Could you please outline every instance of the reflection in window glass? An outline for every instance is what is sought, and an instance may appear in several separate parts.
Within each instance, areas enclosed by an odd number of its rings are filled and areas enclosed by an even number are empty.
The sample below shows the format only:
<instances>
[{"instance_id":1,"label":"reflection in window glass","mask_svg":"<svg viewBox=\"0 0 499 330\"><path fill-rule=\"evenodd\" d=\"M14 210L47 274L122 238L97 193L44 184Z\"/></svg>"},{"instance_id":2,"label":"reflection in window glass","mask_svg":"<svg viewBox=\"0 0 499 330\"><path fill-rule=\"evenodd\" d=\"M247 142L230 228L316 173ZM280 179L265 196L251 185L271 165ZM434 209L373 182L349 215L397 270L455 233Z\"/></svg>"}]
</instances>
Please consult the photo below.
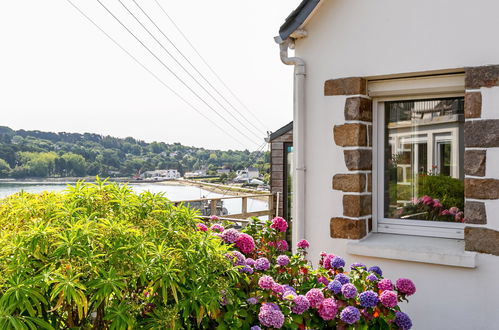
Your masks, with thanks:
<instances>
[{"instance_id":1,"label":"reflection in window glass","mask_svg":"<svg viewBox=\"0 0 499 330\"><path fill-rule=\"evenodd\" d=\"M384 212L386 217L400 219L462 222L464 203L463 162L464 144L463 146L464 101L462 97L453 98L389 102L385 103L385 198Z\"/></svg>"}]
</instances>

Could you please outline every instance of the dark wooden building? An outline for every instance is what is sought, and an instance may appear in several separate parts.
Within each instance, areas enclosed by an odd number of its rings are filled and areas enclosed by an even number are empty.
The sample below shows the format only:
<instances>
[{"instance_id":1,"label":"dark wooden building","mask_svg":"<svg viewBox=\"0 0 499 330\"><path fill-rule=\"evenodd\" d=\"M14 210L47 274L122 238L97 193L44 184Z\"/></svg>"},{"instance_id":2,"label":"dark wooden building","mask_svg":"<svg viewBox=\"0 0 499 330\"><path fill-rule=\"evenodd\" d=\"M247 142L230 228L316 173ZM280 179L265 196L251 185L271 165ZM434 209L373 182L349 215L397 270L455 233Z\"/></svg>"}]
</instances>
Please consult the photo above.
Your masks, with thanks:
<instances>
[{"instance_id":1,"label":"dark wooden building","mask_svg":"<svg viewBox=\"0 0 499 330\"><path fill-rule=\"evenodd\" d=\"M292 164L293 158L292 154L293 150L293 122L289 123L271 134L268 139L271 149L271 193L279 193L278 214L283 217L289 220L291 219L292 209Z\"/></svg>"}]
</instances>

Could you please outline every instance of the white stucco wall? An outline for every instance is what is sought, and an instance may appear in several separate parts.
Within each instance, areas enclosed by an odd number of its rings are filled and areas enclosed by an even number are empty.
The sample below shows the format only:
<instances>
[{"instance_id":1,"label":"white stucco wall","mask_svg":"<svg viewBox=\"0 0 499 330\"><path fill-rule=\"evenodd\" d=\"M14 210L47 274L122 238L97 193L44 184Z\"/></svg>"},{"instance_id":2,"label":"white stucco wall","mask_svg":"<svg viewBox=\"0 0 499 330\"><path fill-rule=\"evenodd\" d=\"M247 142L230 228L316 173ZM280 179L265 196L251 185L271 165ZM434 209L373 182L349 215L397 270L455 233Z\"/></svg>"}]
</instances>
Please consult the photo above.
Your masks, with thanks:
<instances>
[{"instance_id":1,"label":"white stucco wall","mask_svg":"<svg viewBox=\"0 0 499 330\"><path fill-rule=\"evenodd\" d=\"M342 148L335 145L332 134L333 127L344 123L345 96L324 96L324 82L328 79L357 76L362 77L458 68L491 64L499 64L499 44L495 35L499 28L499 1L493 0L408 0L326 0L319 11L307 25L308 37L296 42L296 54L307 62L306 99L306 238L312 243L311 256L316 261L321 250L341 255L349 262L360 261L370 265L380 265L388 278L409 277L416 281L417 293L404 308L413 318L414 329L486 329L499 328L499 308L496 297L499 292L499 257L479 253L477 259L477 268L473 269L356 256L346 253L347 240L330 238L329 225L331 217L343 215L342 199L343 193L332 189L332 176L337 173L347 173ZM483 104L482 117L487 118L499 118L499 88L482 89ZM487 162L486 177L499 178L499 148L487 149ZM499 201L487 201L488 228L499 229Z\"/></svg>"}]
</instances>

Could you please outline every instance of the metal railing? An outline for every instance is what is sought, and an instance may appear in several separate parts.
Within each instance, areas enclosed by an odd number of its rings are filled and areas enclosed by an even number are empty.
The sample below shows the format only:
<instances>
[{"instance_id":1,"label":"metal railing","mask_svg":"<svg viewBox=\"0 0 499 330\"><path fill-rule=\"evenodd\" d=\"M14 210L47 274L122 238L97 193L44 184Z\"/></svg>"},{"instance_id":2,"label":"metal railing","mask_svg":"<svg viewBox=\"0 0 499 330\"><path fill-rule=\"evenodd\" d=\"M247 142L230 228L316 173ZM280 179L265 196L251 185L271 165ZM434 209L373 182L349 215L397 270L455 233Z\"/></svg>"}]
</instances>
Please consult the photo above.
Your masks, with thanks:
<instances>
[{"instance_id":1,"label":"metal railing","mask_svg":"<svg viewBox=\"0 0 499 330\"><path fill-rule=\"evenodd\" d=\"M269 220L275 216L276 209L274 201L274 194L270 193L265 193L263 194L258 194L235 196L206 198L189 200L175 201L173 202L175 206L183 205L187 206L195 204L204 205L208 206L208 210L209 214L202 215L201 218L210 218L211 215L216 215L221 220L242 223L246 223L248 218L252 217L269 216ZM220 206L224 200L228 200L230 199L241 199L241 213L236 213L219 215ZM261 199L266 197L268 205L266 210L248 211L248 199Z\"/></svg>"}]
</instances>

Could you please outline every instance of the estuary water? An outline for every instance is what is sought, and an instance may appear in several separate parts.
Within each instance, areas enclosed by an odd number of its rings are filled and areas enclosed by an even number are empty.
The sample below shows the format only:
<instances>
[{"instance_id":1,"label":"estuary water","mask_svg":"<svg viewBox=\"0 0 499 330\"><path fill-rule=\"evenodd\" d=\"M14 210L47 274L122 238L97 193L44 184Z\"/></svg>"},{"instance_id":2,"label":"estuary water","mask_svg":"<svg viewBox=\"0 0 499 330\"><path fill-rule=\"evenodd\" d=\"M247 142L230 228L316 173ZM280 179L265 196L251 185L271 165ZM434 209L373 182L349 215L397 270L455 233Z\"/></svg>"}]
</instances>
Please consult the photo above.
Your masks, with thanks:
<instances>
[{"instance_id":1,"label":"estuary water","mask_svg":"<svg viewBox=\"0 0 499 330\"><path fill-rule=\"evenodd\" d=\"M139 193L145 191L149 191L155 193L163 193L165 197L173 201L190 200L204 198L223 197L224 195L212 192L198 187L187 185L170 185L163 183L138 183L136 184L129 184L135 192ZM39 193L45 191L62 191L67 188L67 184L57 183L10 183L0 183L0 198L22 191L33 193ZM229 214L233 214L242 212L241 199L237 198L233 199L224 200L224 207L228 209ZM254 199L248 199L248 212L264 210L268 207L266 202Z\"/></svg>"}]
</instances>

